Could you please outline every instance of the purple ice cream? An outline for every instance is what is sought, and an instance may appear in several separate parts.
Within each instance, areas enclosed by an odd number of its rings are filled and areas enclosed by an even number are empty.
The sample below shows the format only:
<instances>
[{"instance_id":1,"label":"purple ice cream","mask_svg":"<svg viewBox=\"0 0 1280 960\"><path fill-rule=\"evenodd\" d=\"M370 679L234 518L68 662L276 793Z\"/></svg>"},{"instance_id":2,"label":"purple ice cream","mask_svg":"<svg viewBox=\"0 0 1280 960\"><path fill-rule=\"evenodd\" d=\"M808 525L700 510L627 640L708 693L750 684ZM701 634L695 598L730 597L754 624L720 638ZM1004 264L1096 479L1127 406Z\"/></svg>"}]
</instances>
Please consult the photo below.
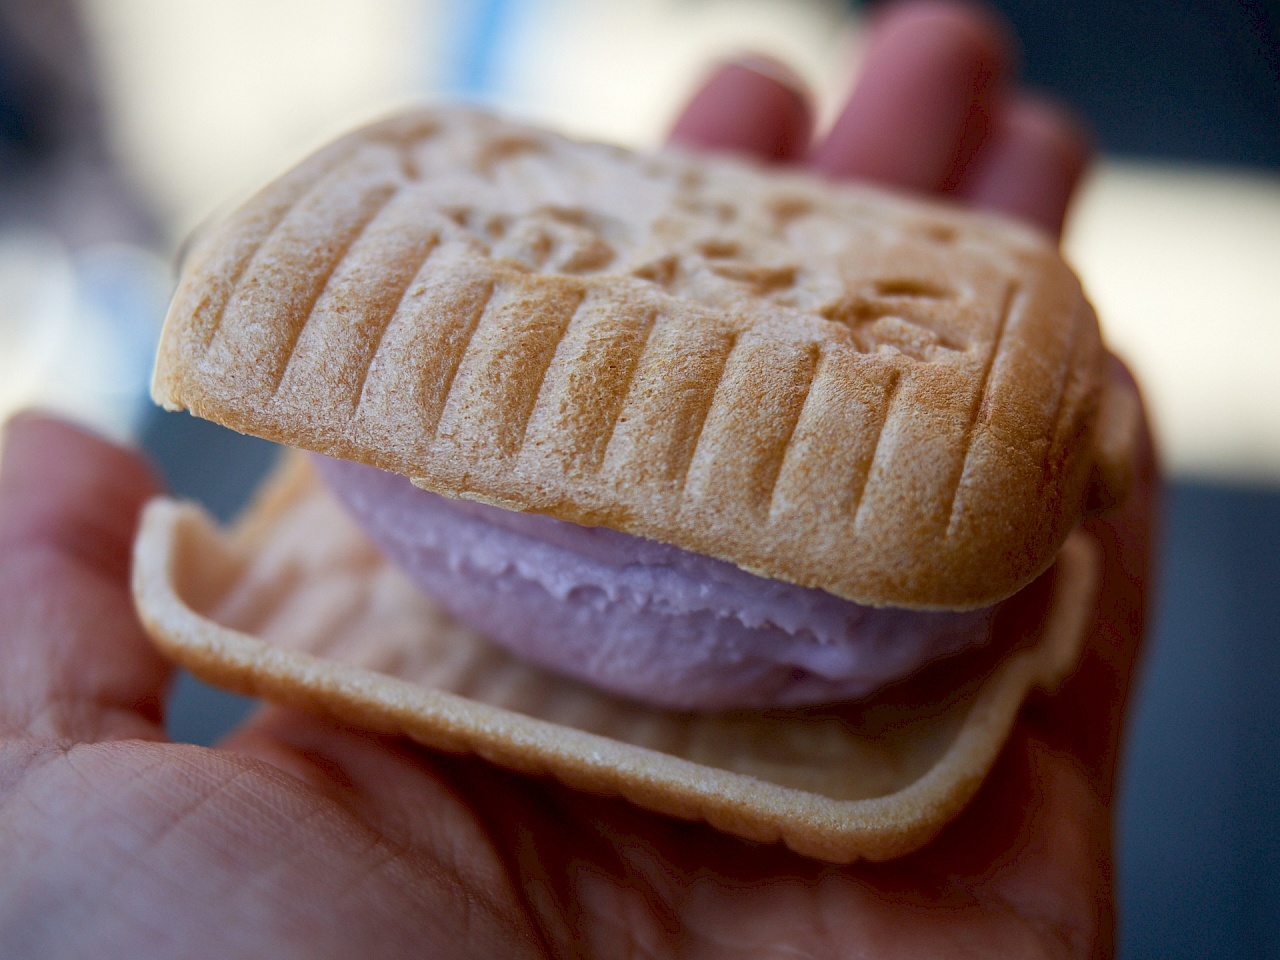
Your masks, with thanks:
<instances>
[{"instance_id":1,"label":"purple ice cream","mask_svg":"<svg viewBox=\"0 0 1280 960\"><path fill-rule=\"evenodd\" d=\"M357 463L315 457L321 475L369 535L407 575L451 613L522 658L618 694L658 706L706 710L795 706L860 698L936 659L988 641L995 608L965 612L914 611L860 606L822 591L754 576L725 562L605 528L593 528L443 497L415 488L406 478Z\"/></svg>"}]
</instances>

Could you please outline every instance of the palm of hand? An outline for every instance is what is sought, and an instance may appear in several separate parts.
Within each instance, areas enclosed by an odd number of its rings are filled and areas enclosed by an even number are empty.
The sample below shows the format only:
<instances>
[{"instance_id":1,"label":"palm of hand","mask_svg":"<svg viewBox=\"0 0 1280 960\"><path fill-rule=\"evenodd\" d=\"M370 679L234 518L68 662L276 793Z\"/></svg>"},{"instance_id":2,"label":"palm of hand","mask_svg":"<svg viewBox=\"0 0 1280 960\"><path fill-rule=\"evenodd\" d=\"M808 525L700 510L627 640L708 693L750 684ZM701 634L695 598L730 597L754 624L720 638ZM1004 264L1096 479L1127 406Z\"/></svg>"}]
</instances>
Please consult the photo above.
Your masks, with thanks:
<instances>
[{"instance_id":1,"label":"palm of hand","mask_svg":"<svg viewBox=\"0 0 1280 960\"><path fill-rule=\"evenodd\" d=\"M126 590L128 550L139 507L155 486L131 456L59 424L27 418L10 426L0 487L0 861L0 944L14 956L400 956L1080 956L1110 952L1110 805L1120 715L1142 623L1153 484L1149 455L1136 492L1121 513L1091 523L1104 551L1104 589L1084 663L1059 695L1030 705L995 771L967 812L924 851L890 864L825 865L560 787L274 708L256 717L218 750L166 743L159 708L168 671L140 633ZM944 189L1057 228L1083 154L1060 119L1017 98L1003 99L995 82L1009 56L995 29L972 13L926 5L903 8L880 23L858 91L811 163L830 175L864 174L919 189ZM687 143L784 159L807 139L809 118L803 100L776 79L739 67L724 69L693 101L675 131ZM971 128L989 113L988 136L978 147ZM889 109L894 96L919 108L910 116Z\"/></svg>"},{"instance_id":2,"label":"palm of hand","mask_svg":"<svg viewBox=\"0 0 1280 960\"><path fill-rule=\"evenodd\" d=\"M1105 808L1072 770L1039 746L1023 741L1004 762L997 780L968 815L983 827L983 844L968 843L963 823L923 853L891 865L841 869L726 838L697 825L663 821L616 801L579 796L547 783L507 775L468 758L433 762L410 748L301 718L276 715L246 748L281 765L229 751L129 739L70 747L47 743L6 750L6 862L24 864L11 875L0 926L14 956L260 956L268 944L277 956L467 956L903 956L954 955L959 943L983 956L1077 955L1100 934L1102 905L1088 892L1101 878L1088 858L1109 830ZM1003 850L992 874L991 845Z\"/></svg>"}]
</instances>

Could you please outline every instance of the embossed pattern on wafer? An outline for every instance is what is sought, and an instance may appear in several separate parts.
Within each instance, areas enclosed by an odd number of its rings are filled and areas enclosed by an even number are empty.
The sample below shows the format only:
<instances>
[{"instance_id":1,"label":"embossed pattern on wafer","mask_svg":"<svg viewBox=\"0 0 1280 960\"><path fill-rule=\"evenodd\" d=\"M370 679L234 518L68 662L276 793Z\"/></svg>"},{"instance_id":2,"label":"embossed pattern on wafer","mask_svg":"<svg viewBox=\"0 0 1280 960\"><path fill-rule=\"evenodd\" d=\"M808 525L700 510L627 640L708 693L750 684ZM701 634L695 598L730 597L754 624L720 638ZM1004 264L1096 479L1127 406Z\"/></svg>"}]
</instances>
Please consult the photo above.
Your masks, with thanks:
<instances>
[{"instance_id":1,"label":"embossed pattern on wafer","mask_svg":"<svg viewBox=\"0 0 1280 960\"><path fill-rule=\"evenodd\" d=\"M585 296L583 289L565 282L552 291L517 277L499 283L461 358L436 429L437 441L461 460L486 457L505 460L519 452L527 424L548 366L562 337Z\"/></svg>"},{"instance_id":2,"label":"embossed pattern on wafer","mask_svg":"<svg viewBox=\"0 0 1280 960\"><path fill-rule=\"evenodd\" d=\"M376 351L406 292L439 242L439 233L419 229L425 212L410 193L401 192L392 197L352 243L317 300L295 342L287 367L282 371L274 402L291 416L337 418L348 416L358 406ZM348 388L345 393L335 389L323 399L333 402L319 408L307 385L319 379Z\"/></svg>"},{"instance_id":3,"label":"embossed pattern on wafer","mask_svg":"<svg viewBox=\"0 0 1280 960\"><path fill-rule=\"evenodd\" d=\"M562 138L479 113L441 109L405 115L355 133L266 189L204 242L184 274L163 335L154 388L157 400L274 440L382 466L443 493L615 528L723 558L755 573L825 589L858 602L916 607L973 607L1007 596L1047 566L1087 502L1103 363L1096 321L1074 278L1043 237L1003 221L730 161L671 153L648 156Z\"/></svg>"},{"instance_id":4,"label":"embossed pattern on wafer","mask_svg":"<svg viewBox=\"0 0 1280 960\"><path fill-rule=\"evenodd\" d=\"M562 471L567 474L592 473L600 467L622 413L623 406L657 320L656 307L629 303L625 298L597 296L580 307L545 377L545 384L526 431L528 441L524 455L535 461L532 470Z\"/></svg>"}]
</instances>

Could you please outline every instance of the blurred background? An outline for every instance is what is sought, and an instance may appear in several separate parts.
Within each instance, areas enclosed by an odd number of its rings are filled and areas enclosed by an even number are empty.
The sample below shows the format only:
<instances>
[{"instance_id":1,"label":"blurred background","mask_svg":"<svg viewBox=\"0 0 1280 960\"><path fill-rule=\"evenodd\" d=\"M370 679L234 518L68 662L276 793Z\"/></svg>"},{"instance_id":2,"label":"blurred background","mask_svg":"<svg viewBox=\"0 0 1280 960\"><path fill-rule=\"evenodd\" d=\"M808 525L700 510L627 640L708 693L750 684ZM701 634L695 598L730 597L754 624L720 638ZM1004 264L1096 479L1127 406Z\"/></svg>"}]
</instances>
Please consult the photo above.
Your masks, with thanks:
<instances>
[{"instance_id":1,"label":"blurred background","mask_svg":"<svg viewBox=\"0 0 1280 960\"><path fill-rule=\"evenodd\" d=\"M351 126L417 100L450 97L491 104L581 134L639 146L657 146L682 98L716 59L750 50L789 61L819 92L829 117L856 73L867 4L837 0L223 0L216 4L145 0L0 0L0 417L30 403L51 407L150 450L174 489L229 517L273 459L274 449L182 415L161 414L144 399L154 343L173 281L171 265L184 237L316 146ZM1023 45L1026 81L1071 102L1095 129L1101 156L1069 220L1064 249L1097 306L1113 347L1131 362L1145 388L1171 477L1155 633L1145 656L1126 768L1119 842L1122 957L1280 957L1280 357L1280 0L1171 0L1167 3L998 0ZM182 678L171 727L178 738L207 743L253 705Z\"/></svg>"}]
</instances>

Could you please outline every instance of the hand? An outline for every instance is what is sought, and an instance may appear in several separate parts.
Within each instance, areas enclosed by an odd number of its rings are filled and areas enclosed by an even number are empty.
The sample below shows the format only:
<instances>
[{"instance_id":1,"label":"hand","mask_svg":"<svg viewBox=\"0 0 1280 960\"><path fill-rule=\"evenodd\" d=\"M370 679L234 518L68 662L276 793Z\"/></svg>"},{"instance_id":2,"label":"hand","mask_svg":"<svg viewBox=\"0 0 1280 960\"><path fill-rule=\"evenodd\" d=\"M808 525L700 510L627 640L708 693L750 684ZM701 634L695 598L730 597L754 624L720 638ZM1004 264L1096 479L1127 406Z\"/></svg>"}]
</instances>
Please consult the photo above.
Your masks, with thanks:
<instances>
[{"instance_id":1,"label":"hand","mask_svg":"<svg viewBox=\"0 0 1280 960\"><path fill-rule=\"evenodd\" d=\"M141 633L126 589L129 551L139 509L157 485L137 458L58 422L27 416L10 423L0 466L0 903L0 952L14 956L372 957L781 956L1102 956L1112 952L1111 812L1122 715L1143 624L1155 486L1149 445L1134 494L1120 512L1087 524L1103 548L1105 584L1082 665L1057 696L1029 703L995 770L967 812L926 849L890 864L827 865L530 778L507 773L474 758L447 757L280 708L266 708L215 750L166 742L161 720L168 669ZM807 165L829 176L867 178L1008 212L1056 232L1086 155L1080 136L1058 111L1009 89L1009 45L998 26L970 7L919 2L892 8L876 22L862 78L829 136L808 153L811 120L805 96L779 67L725 66L694 98L673 132L685 144Z\"/></svg>"}]
</instances>

